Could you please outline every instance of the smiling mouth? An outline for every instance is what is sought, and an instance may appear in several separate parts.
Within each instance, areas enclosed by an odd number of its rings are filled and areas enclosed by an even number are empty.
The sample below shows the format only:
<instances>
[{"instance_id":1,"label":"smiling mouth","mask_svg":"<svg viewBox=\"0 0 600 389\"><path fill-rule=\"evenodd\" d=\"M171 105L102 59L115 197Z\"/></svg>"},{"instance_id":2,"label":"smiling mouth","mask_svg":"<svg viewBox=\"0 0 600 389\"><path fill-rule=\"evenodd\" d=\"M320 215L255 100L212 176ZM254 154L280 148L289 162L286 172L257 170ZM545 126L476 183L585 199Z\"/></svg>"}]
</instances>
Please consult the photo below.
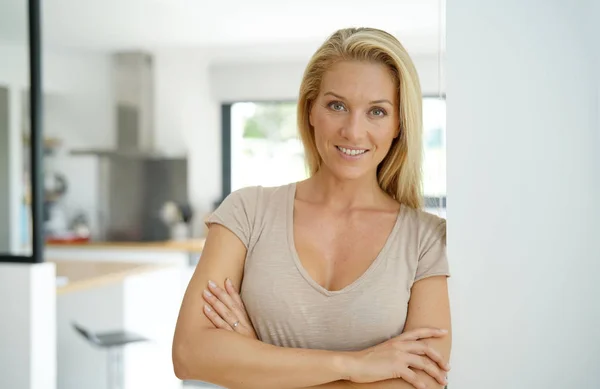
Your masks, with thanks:
<instances>
[{"instance_id":1,"label":"smiling mouth","mask_svg":"<svg viewBox=\"0 0 600 389\"><path fill-rule=\"evenodd\" d=\"M339 146L335 146L339 151L346 155L351 156L359 156L364 154L368 152L370 150L366 149L352 149L346 148Z\"/></svg>"}]
</instances>

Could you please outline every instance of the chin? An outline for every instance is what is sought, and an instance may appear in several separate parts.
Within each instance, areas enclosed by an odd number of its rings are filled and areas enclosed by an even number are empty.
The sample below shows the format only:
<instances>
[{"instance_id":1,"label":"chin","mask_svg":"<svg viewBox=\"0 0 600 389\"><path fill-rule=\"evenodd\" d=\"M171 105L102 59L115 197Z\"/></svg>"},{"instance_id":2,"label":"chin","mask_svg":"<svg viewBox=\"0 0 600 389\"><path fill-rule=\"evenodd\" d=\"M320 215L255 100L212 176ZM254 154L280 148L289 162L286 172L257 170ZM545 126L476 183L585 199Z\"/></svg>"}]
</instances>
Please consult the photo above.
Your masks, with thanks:
<instances>
[{"instance_id":1,"label":"chin","mask_svg":"<svg viewBox=\"0 0 600 389\"><path fill-rule=\"evenodd\" d=\"M370 176L372 172L371 170L364 167L354 166L353 167L347 166L341 166L338 164L333 165L335 166L327 165L327 170L335 177L339 180L344 181L348 181L360 179Z\"/></svg>"}]
</instances>

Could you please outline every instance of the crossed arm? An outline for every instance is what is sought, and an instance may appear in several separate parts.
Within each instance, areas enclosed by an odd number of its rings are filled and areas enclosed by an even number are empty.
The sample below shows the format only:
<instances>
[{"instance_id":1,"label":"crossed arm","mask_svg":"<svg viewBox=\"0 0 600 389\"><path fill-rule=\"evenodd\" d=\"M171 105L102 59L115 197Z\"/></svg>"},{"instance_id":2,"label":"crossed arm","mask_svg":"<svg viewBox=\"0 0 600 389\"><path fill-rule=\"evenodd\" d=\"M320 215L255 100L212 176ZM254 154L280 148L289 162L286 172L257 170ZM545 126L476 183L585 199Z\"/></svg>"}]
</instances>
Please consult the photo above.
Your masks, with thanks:
<instances>
[{"instance_id":1,"label":"crossed arm","mask_svg":"<svg viewBox=\"0 0 600 389\"><path fill-rule=\"evenodd\" d=\"M416 282L412 289L405 331L426 327L446 328L449 332L448 336L440 338L432 338L421 341L429 344L443 355L445 361L450 360L451 344L451 320L446 277L432 277ZM402 379L393 379L374 383L360 384L347 381L338 381L313 387L317 389L349 389L353 388L360 389L415 389L415 387ZM440 389L444 387L428 374L421 370L414 370L418 378L426 384L427 389Z\"/></svg>"},{"instance_id":2,"label":"crossed arm","mask_svg":"<svg viewBox=\"0 0 600 389\"><path fill-rule=\"evenodd\" d=\"M182 303L173 341L173 363L176 376L181 379L202 380L232 389L260 388L271 389L297 389L304 388L337 389L350 388L415 389L403 379L397 379L365 384L359 384L347 381L349 353L340 352L286 348L274 346L227 331L216 329L200 308L204 305L202 293L210 279L221 285L228 276L236 286L241 284L246 248L232 232L219 225L211 225L202 256L189 284ZM405 331L426 326L450 329L450 319L447 289L445 277L434 277L417 282L413 287ZM430 340L431 345L448 361L450 352L450 334L444 337ZM443 387L423 371L414 371L427 384L427 388L438 389Z\"/></svg>"}]
</instances>

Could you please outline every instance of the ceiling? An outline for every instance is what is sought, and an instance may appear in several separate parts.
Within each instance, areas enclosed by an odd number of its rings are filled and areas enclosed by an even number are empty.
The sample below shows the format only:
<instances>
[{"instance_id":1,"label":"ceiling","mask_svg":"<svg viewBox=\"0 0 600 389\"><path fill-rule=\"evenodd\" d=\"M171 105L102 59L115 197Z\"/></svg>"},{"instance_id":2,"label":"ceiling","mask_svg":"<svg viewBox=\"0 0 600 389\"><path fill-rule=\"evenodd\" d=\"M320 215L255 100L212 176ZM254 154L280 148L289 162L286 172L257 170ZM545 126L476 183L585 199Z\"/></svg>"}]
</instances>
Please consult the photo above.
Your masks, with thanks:
<instances>
[{"instance_id":1,"label":"ceiling","mask_svg":"<svg viewBox=\"0 0 600 389\"><path fill-rule=\"evenodd\" d=\"M441 0L368 0L348 0L337 2L318 0L222 0L218 1L190 0L42 0L42 30L45 48L51 47L72 48L91 50L155 49L171 47L199 47L208 48L218 55L235 57L236 53L247 56L255 51L274 52L285 57L311 50L335 29L348 26L369 26L385 29L399 37L410 52L417 53L437 53L440 48L440 10ZM0 42L25 43L27 38L26 23L26 0L1 0L0 5Z\"/></svg>"}]
</instances>

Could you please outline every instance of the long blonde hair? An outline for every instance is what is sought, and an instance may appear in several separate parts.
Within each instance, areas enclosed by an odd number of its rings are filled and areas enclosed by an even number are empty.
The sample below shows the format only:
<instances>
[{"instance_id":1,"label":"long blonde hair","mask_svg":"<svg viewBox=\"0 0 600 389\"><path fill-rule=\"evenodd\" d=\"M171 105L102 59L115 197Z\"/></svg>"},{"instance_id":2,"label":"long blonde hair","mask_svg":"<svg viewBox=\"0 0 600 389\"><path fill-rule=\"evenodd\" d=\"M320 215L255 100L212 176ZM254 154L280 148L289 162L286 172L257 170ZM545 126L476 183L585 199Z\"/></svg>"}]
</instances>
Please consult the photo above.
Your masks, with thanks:
<instances>
[{"instance_id":1,"label":"long blonde hair","mask_svg":"<svg viewBox=\"0 0 600 389\"><path fill-rule=\"evenodd\" d=\"M422 185L422 102L421 87L416 69L406 50L398 40L390 34L380 30L371 28L349 28L339 30L329 37L315 53L309 62L304 73L300 88L297 115L299 133L304 146L306 163L311 177L319 170L322 160L316 146L314 131L309 121L310 110L319 93L324 73L335 63L341 61L367 61L385 64L389 68L396 82L398 92L400 128L399 136L394 139L388 153L379 166L377 172L377 177L380 187L393 198L401 203L413 208L421 208L423 204Z\"/></svg>"}]
</instances>

